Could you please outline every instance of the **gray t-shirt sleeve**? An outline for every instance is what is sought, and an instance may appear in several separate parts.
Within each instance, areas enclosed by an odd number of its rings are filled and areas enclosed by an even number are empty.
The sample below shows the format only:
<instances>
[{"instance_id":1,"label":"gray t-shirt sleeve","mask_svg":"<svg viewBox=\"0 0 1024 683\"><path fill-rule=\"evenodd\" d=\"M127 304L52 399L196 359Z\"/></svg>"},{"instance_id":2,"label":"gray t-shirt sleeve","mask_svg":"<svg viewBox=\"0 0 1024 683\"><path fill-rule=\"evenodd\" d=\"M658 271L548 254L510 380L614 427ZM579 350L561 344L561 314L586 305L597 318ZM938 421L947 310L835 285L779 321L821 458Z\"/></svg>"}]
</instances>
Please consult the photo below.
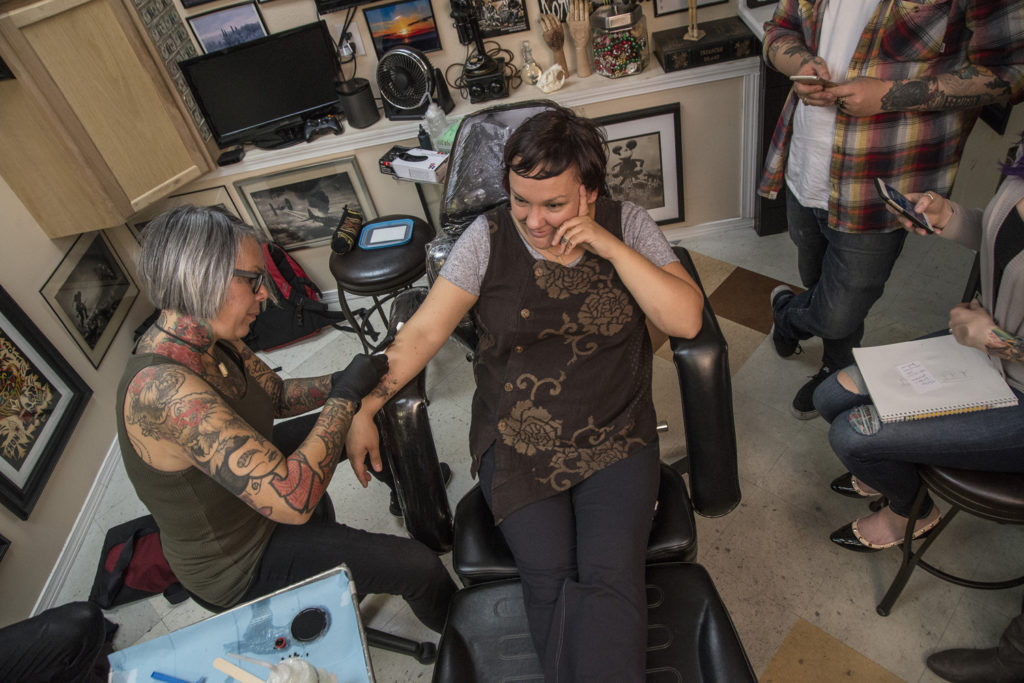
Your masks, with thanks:
<instances>
[{"instance_id":1,"label":"gray t-shirt sleeve","mask_svg":"<svg viewBox=\"0 0 1024 683\"><path fill-rule=\"evenodd\" d=\"M488 265L490 253L489 231L487 218L481 215L474 220L463 232L454 245L441 269L439 275L474 296L479 296L482 281Z\"/></svg>"},{"instance_id":2,"label":"gray t-shirt sleeve","mask_svg":"<svg viewBox=\"0 0 1024 683\"><path fill-rule=\"evenodd\" d=\"M440 271L439 275L474 296L479 296L481 284L487 269L490 255L489 225L485 216L480 216L471 223L457 240ZM623 241L659 268L678 260L662 230L642 207L627 201L622 204L622 219Z\"/></svg>"},{"instance_id":3,"label":"gray t-shirt sleeve","mask_svg":"<svg viewBox=\"0 0 1024 683\"><path fill-rule=\"evenodd\" d=\"M622 218L623 242L642 255L659 268L678 260L663 232L651 216L641 207L629 201L623 201Z\"/></svg>"}]
</instances>

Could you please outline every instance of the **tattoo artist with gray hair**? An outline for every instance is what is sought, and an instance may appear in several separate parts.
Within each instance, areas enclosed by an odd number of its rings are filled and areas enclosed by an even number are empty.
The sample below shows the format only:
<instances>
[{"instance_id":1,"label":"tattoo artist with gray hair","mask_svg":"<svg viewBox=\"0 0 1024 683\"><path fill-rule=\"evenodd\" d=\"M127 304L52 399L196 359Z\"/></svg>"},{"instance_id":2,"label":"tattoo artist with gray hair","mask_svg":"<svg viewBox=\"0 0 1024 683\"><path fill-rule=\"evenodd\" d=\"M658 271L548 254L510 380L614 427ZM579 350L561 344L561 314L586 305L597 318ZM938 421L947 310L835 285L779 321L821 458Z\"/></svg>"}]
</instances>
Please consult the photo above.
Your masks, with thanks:
<instances>
[{"instance_id":1,"label":"tattoo artist with gray hair","mask_svg":"<svg viewBox=\"0 0 1024 683\"><path fill-rule=\"evenodd\" d=\"M923 2L888 0L782 0L765 28L764 55L769 64L788 76L819 77L814 83L795 82L778 123L765 164L758 194L774 199L786 184L789 235L797 246L800 277L807 291L797 294L783 285L772 291L773 341L779 357L788 358L801 351L800 341L816 336L823 339L822 368L795 395L791 412L802 420L818 416L811 399L815 388L831 374L853 362L852 349L861 343L866 315L881 294L907 234L876 193L874 182L879 177L904 194L929 190L948 197L964 146L982 105L1024 99L1024 3L1019 0L942 0Z\"/></svg>"},{"instance_id":2,"label":"tattoo artist with gray hair","mask_svg":"<svg viewBox=\"0 0 1024 683\"><path fill-rule=\"evenodd\" d=\"M241 341L269 295L260 232L217 209L184 206L159 216L146 226L138 273L152 303L161 311L158 319L140 339L118 386L117 429L127 476L160 527L163 551L179 580L199 603L217 612L346 563L361 594L384 593L402 595L423 624L440 633L455 586L436 554L415 540L354 529L336 522L326 489L344 452L344 442L354 413L388 368L386 355L356 355L346 369L316 378L282 380ZM302 415L320 407L322 411L274 426L275 419Z\"/></svg>"}]
</instances>

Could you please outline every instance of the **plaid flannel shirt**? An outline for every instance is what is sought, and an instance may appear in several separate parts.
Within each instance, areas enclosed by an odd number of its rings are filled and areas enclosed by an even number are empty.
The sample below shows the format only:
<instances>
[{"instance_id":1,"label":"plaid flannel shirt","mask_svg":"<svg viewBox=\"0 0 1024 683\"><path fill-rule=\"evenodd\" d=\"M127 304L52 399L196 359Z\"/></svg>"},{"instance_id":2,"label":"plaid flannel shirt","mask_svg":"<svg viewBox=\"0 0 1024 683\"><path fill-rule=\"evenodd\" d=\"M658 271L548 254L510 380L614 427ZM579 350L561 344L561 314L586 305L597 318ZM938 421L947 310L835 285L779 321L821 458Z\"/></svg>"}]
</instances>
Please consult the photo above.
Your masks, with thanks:
<instances>
[{"instance_id":1,"label":"plaid flannel shirt","mask_svg":"<svg viewBox=\"0 0 1024 683\"><path fill-rule=\"evenodd\" d=\"M846 74L833 74L835 81L864 76L894 81L959 72L970 75L977 66L987 69L1011 86L1011 103L1024 100L1024 0L882 0L859 41ZM891 231L902 227L877 196L873 178L881 177L902 193L935 190L947 196L953 185L963 148L981 109L887 112L868 117L854 117L838 111L830 164L829 227L844 232ZM764 55L775 41L796 36L816 55L826 0L781 0L772 19L765 24ZM792 119L798 100L792 90L781 114L766 159L758 194L773 199L783 187L786 159L793 128Z\"/></svg>"}]
</instances>

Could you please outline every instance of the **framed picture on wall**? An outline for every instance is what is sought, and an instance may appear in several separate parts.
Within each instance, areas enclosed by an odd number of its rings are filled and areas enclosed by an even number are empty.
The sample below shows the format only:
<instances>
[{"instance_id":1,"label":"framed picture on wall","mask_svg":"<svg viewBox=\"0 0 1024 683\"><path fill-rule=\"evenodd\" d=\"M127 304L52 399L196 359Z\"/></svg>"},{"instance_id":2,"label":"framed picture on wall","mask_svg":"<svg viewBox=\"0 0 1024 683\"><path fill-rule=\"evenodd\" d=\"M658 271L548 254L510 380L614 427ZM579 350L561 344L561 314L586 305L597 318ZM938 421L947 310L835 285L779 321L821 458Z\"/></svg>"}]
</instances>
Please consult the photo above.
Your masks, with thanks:
<instances>
[{"instance_id":1,"label":"framed picture on wall","mask_svg":"<svg viewBox=\"0 0 1024 683\"><path fill-rule=\"evenodd\" d=\"M235 182L235 188L247 204L255 225L286 250L308 247L329 243L346 207L360 210L366 220L377 217L377 213L358 167L355 157L346 157L323 164Z\"/></svg>"},{"instance_id":2,"label":"framed picture on wall","mask_svg":"<svg viewBox=\"0 0 1024 683\"><path fill-rule=\"evenodd\" d=\"M11 542L0 534L0 560L1 562L11 544Z\"/></svg>"},{"instance_id":3,"label":"framed picture on wall","mask_svg":"<svg viewBox=\"0 0 1024 683\"><path fill-rule=\"evenodd\" d=\"M94 367L98 367L139 292L108 238L101 232L81 234L39 291Z\"/></svg>"},{"instance_id":4,"label":"framed picture on wall","mask_svg":"<svg viewBox=\"0 0 1024 683\"><path fill-rule=\"evenodd\" d=\"M608 157L606 179L612 198L619 200L629 200L645 208L660 225L684 220L681 146L680 137L680 103L673 103L656 107L598 118L596 122L602 128L608 143Z\"/></svg>"},{"instance_id":5,"label":"framed picture on wall","mask_svg":"<svg viewBox=\"0 0 1024 683\"><path fill-rule=\"evenodd\" d=\"M689 10L689 0L654 0L654 16L660 16ZM724 4L727 0L697 0L696 7L700 7L720 4Z\"/></svg>"},{"instance_id":6,"label":"framed picture on wall","mask_svg":"<svg viewBox=\"0 0 1024 683\"><path fill-rule=\"evenodd\" d=\"M476 4L477 17L482 38L489 38L507 34L529 30L530 27L524 0L481 0Z\"/></svg>"},{"instance_id":7,"label":"framed picture on wall","mask_svg":"<svg viewBox=\"0 0 1024 683\"><path fill-rule=\"evenodd\" d=\"M378 59L390 49L400 46L412 47L426 53L441 50L442 48L430 0L399 0L399 1L363 9L364 16L370 31L374 48Z\"/></svg>"},{"instance_id":8,"label":"framed picture on wall","mask_svg":"<svg viewBox=\"0 0 1024 683\"><path fill-rule=\"evenodd\" d=\"M212 188L199 190L192 192L171 196L159 202L153 207L133 217L128 223L128 227L140 243L145 226L154 218L164 212L186 204L205 207L217 207L236 217L242 217L225 185Z\"/></svg>"},{"instance_id":9,"label":"framed picture on wall","mask_svg":"<svg viewBox=\"0 0 1024 683\"><path fill-rule=\"evenodd\" d=\"M0 286L0 358L3 371L3 381L0 385L0 434L0 502L21 519L28 518L87 403L93 392L4 289ZM10 543L0 536L0 557Z\"/></svg>"},{"instance_id":10,"label":"framed picture on wall","mask_svg":"<svg viewBox=\"0 0 1024 683\"><path fill-rule=\"evenodd\" d=\"M198 42L205 53L213 52L269 35L255 3L250 2L222 8L190 17L188 21Z\"/></svg>"}]
</instances>

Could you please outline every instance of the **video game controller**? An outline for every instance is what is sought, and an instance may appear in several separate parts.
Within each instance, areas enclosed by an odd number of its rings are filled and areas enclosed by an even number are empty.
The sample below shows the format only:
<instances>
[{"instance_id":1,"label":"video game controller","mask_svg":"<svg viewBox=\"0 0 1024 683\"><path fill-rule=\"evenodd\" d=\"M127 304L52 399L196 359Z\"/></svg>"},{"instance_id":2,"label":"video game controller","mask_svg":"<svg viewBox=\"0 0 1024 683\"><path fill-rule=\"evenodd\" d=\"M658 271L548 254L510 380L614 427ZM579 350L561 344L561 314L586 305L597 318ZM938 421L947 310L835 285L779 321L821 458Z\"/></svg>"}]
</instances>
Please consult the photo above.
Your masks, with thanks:
<instances>
[{"instance_id":1,"label":"video game controller","mask_svg":"<svg viewBox=\"0 0 1024 683\"><path fill-rule=\"evenodd\" d=\"M319 118L306 120L304 124L304 137L307 142L312 140L314 136L322 131L331 130L337 135L343 132L343 127L339 118L334 114L329 114Z\"/></svg>"}]
</instances>

